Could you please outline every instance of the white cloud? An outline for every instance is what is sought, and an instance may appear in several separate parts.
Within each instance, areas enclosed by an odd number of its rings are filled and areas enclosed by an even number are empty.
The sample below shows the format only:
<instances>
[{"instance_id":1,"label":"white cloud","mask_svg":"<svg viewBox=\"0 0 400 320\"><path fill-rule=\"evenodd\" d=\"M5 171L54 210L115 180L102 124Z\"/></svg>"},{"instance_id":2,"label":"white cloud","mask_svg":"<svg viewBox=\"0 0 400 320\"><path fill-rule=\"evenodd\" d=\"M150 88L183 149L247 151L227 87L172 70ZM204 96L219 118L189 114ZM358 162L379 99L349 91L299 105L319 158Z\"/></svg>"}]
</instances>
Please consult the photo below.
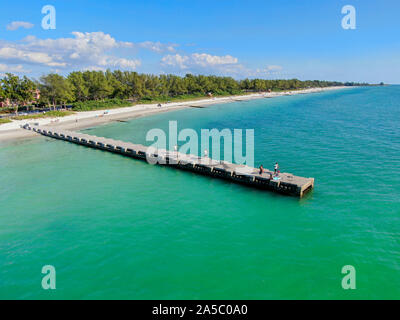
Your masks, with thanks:
<instances>
[{"instance_id":1,"label":"white cloud","mask_svg":"<svg viewBox=\"0 0 400 320\"><path fill-rule=\"evenodd\" d=\"M281 70L284 68L278 65L270 65L266 67L266 70L272 71L276 71Z\"/></svg>"},{"instance_id":2,"label":"white cloud","mask_svg":"<svg viewBox=\"0 0 400 320\"><path fill-rule=\"evenodd\" d=\"M276 65L267 65L265 68L261 69L256 69L255 72L253 72L252 76L259 76L263 77L268 76L278 76L288 75L284 72L282 72L283 68L282 66Z\"/></svg>"},{"instance_id":3,"label":"white cloud","mask_svg":"<svg viewBox=\"0 0 400 320\"><path fill-rule=\"evenodd\" d=\"M238 65L238 59L229 55L221 56L216 56L204 53L194 53L190 55L183 55L177 54L164 56L161 60L162 65L167 66L177 67L181 69L188 69L192 67L199 67L204 68L225 66L234 65Z\"/></svg>"},{"instance_id":4,"label":"white cloud","mask_svg":"<svg viewBox=\"0 0 400 320\"><path fill-rule=\"evenodd\" d=\"M177 67L181 69L186 69L189 67L189 63L188 63L190 59L189 56L181 56L180 54L176 54L174 55L170 55L164 56L161 60L162 65L167 66Z\"/></svg>"},{"instance_id":5,"label":"white cloud","mask_svg":"<svg viewBox=\"0 0 400 320\"><path fill-rule=\"evenodd\" d=\"M98 66L88 66L81 69L83 71L106 71L106 68Z\"/></svg>"},{"instance_id":6,"label":"white cloud","mask_svg":"<svg viewBox=\"0 0 400 320\"><path fill-rule=\"evenodd\" d=\"M63 62L58 62L54 60L54 58L43 52L34 52L23 50L18 49L11 47L4 47L0 49L0 60L7 60L13 62L21 62L37 64L42 64L48 66L59 66L61 67L67 64Z\"/></svg>"},{"instance_id":7,"label":"white cloud","mask_svg":"<svg viewBox=\"0 0 400 320\"><path fill-rule=\"evenodd\" d=\"M229 65L236 64L238 63L238 59L229 55L223 56L214 56L207 54L203 53L201 54L195 53L193 54L192 55L192 59L194 63L195 64L204 67L220 65Z\"/></svg>"},{"instance_id":8,"label":"white cloud","mask_svg":"<svg viewBox=\"0 0 400 320\"><path fill-rule=\"evenodd\" d=\"M24 73L30 73L31 71L32 70L27 70L21 65L12 66L4 64L0 64L0 72L7 72Z\"/></svg>"},{"instance_id":9,"label":"white cloud","mask_svg":"<svg viewBox=\"0 0 400 320\"><path fill-rule=\"evenodd\" d=\"M282 67L272 64L257 70L251 69L240 63L238 58L231 55L214 55L207 53L176 53L177 44L148 41L140 42L129 42L119 41L110 35L103 32L82 32L74 31L69 37L40 39L34 36L28 36L19 41L10 41L0 40L0 63L4 70L6 65L9 72L14 68L15 72L19 72L29 66L35 66L34 70L42 73L54 70L65 72L76 70L103 70L116 68L128 70L136 70L141 65L141 61L135 56L138 50L148 50L159 54L166 53L161 59L161 72L206 74L227 75L237 77L260 77L281 74Z\"/></svg>"},{"instance_id":10,"label":"white cloud","mask_svg":"<svg viewBox=\"0 0 400 320\"><path fill-rule=\"evenodd\" d=\"M119 49L133 47L133 43L127 42L119 42L108 34L101 32L88 32L84 33L80 32L72 32L73 37L60 38L54 39L39 39L33 36L29 36L18 42L12 42L0 43L0 61L4 61L8 63L19 63L36 64L51 67L74 68L83 68L89 66L103 68L112 67L134 70L140 65L140 61L136 59L121 58L112 54Z\"/></svg>"},{"instance_id":11,"label":"white cloud","mask_svg":"<svg viewBox=\"0 0 400 320\"><path fill-rule=\"evenodd\" d=\"M197 74L203 73L221 75L226 75L238 77L246 76L250 72L246 67L239 63L238 58L228 55L220 56L203 53L195 53L188 55L180 55L182 54L168 55L164 56L161 60L161 64L164 68L168 68L172 72L189 72Z\"/></svg>"},{"instance_id":12,"label":"white cloud","mask_svg":"<svg viewBox=\"0 0 400 320\"><path fill-rule=\"evenodd\" d=\"M140 49L149 50L156 53L173 52L178 45L173 43L165 44L158 42L147 41L136 43L130 42L118 41L110 35L103 32L80 32L76 31L71 33L71 37L39 39L34 36L28 36L20 41L13 42L7 41L0 41L0 63L4 62L8 64L30 64L66 70L80 69L80 70L88 68L102 70L109 68L120 68L130 70L136 70L141 64L140 60L132 57L135 50Z\"/></svg>"},{"instance_id":13,"label":"white cloud","mask_svg":"<svg viewBox=\"0 0 400 320\"><path fill-rule=\"evenodd\" d=\"M34 26L33 24L29 22L19 21L14 21L10 23L6 26L7 30L14 31L20 28L29 29L33 28Z\"/></svg>"},{"instance_id":14,"label":"white cloud","mask_svg":"<svg viewBox=\"0 0 400 320\"><path fill-rule=\"evenodd\" d=\"M39 39L33 36L28 37L23 40L24 44L20 45L28 49L38 51L42 51L47 50L52 53L63 54L67 52L69 56L75 53L75 57L79 56L81 57L95 55L99 55L109 50L125 46L125 43L119 43L109 35L102 32L83 33L81 32L72 32L73 37L68 38L48 39Z\"/></svg>"},{"instance_id":15,"label":"white cloud","mask_svg":"<svg viewBox=\"0 0 400 320\"><path fill-rule=\"evenodd\" d=\"M135 60L122 58L118 58L110 56L105 56L97 63L101 66L108 67L113 67L118 68L135 70L137 67L141 65L141 64L140 60Z\"/></svg>"},{"instance_id":16,"label":"white cloud","mask_svg":"<svg viewBox=\"0 0 400 320\"><path fill-rule=\"evenodd\" d=\"M164 56L161 60L161 65L168 70L165 71L169 72L186 73L188 72L198 74L212 74L226 76L232 76L238 78L251 77L249 78L258 77L264 78L267 77L285 75L281 71L283 67L276 65L268 65L264 68L254 69L250 68L239 62L238 58L228 55L220 56L212 55L205 53L194 53L189 55L171 54Z\"/></svg>"},{"instance_id":17,"label":"white cloud","mask_svg":"<svg viewBox=\"0 0 400 320\"><path fill-rule=\"evenodd\" d=\"M164 44L160 42L145 41L145 42L138 43L137 46L140 48L148 49L149 50L157 53L170 52L175 52L176 50L175 48L179 45L175 44Z\"/></svg>"}]
</instances>

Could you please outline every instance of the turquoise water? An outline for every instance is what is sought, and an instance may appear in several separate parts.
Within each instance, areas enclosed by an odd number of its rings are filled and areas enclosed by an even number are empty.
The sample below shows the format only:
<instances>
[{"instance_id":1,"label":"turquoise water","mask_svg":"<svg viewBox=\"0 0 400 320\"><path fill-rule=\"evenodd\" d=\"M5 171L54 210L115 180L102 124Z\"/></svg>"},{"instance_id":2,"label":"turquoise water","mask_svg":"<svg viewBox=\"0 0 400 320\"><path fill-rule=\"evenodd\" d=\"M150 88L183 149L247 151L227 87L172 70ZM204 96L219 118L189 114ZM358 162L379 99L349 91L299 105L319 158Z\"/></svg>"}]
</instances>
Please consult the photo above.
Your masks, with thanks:
<instances>
[{"instance_id":1,"label":"turquoise water","mask_svg":"<svg viewBox=\"0 0 400 320\"><path fill-rule=\"evenodd\" d=\"M153 166L129 158L41 137L21 142L0 144L0 298L19 299L268 299L345 299L400 298L400 133L398 127L400 116L400 86L353 89L218 105L205 109L187 109L90 129L87 133L145 144L145 133L152 128L168 128L168 120L177 120L180 128L232 128L255 128L255 162L270 168L278 160L282 170L304 176L316 177L315 191L302 200L260 191L229 183L167 168ZM57 270L57 290L46 291L41 288L41 267L52 264ZM357 290L342 290L341 267L352 264L356 270Z\"/></svg>"}]
</instances>

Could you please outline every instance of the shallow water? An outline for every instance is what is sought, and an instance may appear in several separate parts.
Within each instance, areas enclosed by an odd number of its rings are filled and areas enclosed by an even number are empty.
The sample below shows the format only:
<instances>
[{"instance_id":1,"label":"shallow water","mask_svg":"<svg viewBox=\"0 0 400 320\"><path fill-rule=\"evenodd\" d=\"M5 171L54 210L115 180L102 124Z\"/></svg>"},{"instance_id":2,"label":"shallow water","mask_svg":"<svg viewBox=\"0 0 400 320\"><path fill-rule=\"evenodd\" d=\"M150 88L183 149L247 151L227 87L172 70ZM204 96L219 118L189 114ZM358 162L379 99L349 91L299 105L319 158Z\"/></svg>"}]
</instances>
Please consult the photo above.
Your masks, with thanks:
<instances>
[{"instance_id":1,"label":"shallow water","mask_svg":"<svg viewBox=\"0 0 400 320\"><path fill-rule=\"evenodd\" d=\"M261 191L230 183L168 168L152 166L140 161L43 137L21 142L0 144L0 298L21 299L225 299L400 298L400 133L398 127L400 116L400 86L357 88L315 94L291 96L218 105L203 109L187 109L90 129L86 133L145 144L145 133L152 128L168 128L168 120L177 120L179 128L192 128L198 131L202 128L255 128L255 164L270 168L278 160L282 170L316 178L315 191L302 200ZM57 271L57 290L46 291L41 288L41 268L45 265L54 265ZM352 264L357 270L357 290L342 290L341 267Z\"/></svg>"}]
</instances>

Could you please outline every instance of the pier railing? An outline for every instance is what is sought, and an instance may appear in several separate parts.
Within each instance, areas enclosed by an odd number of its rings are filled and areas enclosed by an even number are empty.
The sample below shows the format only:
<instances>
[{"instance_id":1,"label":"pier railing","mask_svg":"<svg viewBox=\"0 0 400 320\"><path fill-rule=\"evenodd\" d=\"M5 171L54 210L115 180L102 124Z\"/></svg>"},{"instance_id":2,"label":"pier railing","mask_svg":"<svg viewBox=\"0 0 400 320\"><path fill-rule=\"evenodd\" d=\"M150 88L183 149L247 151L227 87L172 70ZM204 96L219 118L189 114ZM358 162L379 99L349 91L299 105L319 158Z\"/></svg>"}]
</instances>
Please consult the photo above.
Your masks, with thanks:
<instances>
[{"instance_id":1,"label":"pier railing","mask_svg":"<svg viewBox=\"0 0 400 320\"><path fill-rule=\"evenodd\" d=\"M148 160L152 163L171 167L217 178L223 179L253 187L302 198L303 196L314 188L314 178L308 178L300 177L287 173L279 173L279 177L275 177L271 171L265 170L263 174L259 174L259 170L241 165L230 163L223 161L218 161L208 158L185 154L174 151L170 151L162 149L150 152L150 148L142 145L79 133L55 128L34 126L28 124L22 127L27 130L31 130L45 136L66 141L88 147L119 154L141 160Z\"/></svg>"}]
</instances>

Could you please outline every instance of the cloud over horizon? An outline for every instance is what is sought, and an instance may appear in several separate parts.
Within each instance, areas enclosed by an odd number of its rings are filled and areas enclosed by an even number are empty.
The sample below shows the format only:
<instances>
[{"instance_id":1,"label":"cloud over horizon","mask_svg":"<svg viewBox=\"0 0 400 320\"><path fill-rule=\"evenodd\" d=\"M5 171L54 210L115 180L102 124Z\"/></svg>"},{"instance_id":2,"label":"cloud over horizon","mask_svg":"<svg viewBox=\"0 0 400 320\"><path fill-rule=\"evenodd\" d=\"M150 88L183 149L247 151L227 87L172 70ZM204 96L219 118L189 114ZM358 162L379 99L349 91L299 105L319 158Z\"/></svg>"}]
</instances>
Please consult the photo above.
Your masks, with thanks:
<instances>
[{"instance_id":1,"label":"cloud over horizon","mask_svg":"<svg viewBox=\"0 0 400 320\"><path fill-rule=\"evenodd\" d=\"M180 45L172 43L170 44L164 44L160 42L144 41L145 42L138 43L137 46L139 48L147 49L154 52L158 53L171 52L175 52L177 47Z\"/></svg>"},{"instance_id":2,"label":"cloud over horizon","mask_svg":"<svg viewBox=\"0 0 400 320\"><path fill-rule=\"evenodd\" d=\"M180 74L186 73L203 74L211 74L223 76L230 76L238 78L271 75L276 74L283 68L276 65L270 65L262 69L251 69L240 63L238 58L228 54L224 55L214 55L204 52L186 53L181 50L177 53L178 44L172 43L162 43L158 41L149 41L135 42L119 41L110 35L101 31L95 32L85 32L73 31L69 37L53 38L47 38L43 39L30 35L18 41L0 41L0 61L3 71L22 73L29 73L33 69L41 73L50 72L65 73L78 70L94 70L119 69L133 71L137 71L138 67L142 66L142 61L138 56L141 51L147 51L155 53L159 58L152 56L141 56L148 65L148 60L152 59L157 69L155 73L164 73L168 72ZM143 70L144 73L150 70Z\"/></svg>"},{"instance_id":3,"label":"cloud over horizon","mask_svg":"<svg viewBox=\"0 0 400 320\"><path fill-rule=\"evenodd\" d=\"M177 67L181 69L187 69L194 66L205 67L219 66L236 64L238 63L238 59L229 55L221 56L214 56L209 54L203 53L194 53L190 55L182 55L178 54L165 56L161 59L161 63L166 66Z\"/></svg>"},{"instance_id":4,"label":"cloud over horizon","mask_svg":"<svg viewBox=\"0 0 400 320\"><path fill-rule=\"evenodd\" d=\"M21 21L13 21L6 26L7 30L12 31L14 31L20 28L29 29L33 28L34 26L35 25L29 22Z\"/></svg>"},{"instance_id":5,"label":"cloud over horizon","mask_svg":"<svg viewBox=\"0 0 400 320\"><path fill-rule=\"evenodd\" d=\"M244 71L245 68L240 64L238 58L228 55L220 56L203 53L194 53L189 55L179 54L171 55L171 54L164 56L161 60L161 66L178 73L182 72L201 73L213 73L221 75L236 75Z\"/></svg>"},{"instance_id":6,"label":"cloud over horizon","mask_svg":"<svg viewBox=\"0 0 400 320\"><path fill-rule=\"evenodd\" d=\"M33 36L28 36L20 41L16 42L8 42L0 43L0 62L5 62L13 64L34 64L48 67L71 68L84 68L88 66L96 66L100 68L122 68L131 70L135 70L140 64L140 60L123 57L119 57L116 51L121 48L130 48L134 46L134 43L118 41L109 35L102 32L72 32L72 37L52 39L40 39Z\"/></svg>"},{"instance_id":7,"label":"cloud over horizon","mask_svg":"<svg viewBox=\"0 0 400 320\"><path fill-rule=\"evenodd\" d=\"M239 62L239 59L230 55L218 56L205 53L194 53L189 55L179 54L178 53L173 55L170 54L165 56L161 59L161 66L165 68L167 72L176 72L181 74L188 72L198 74L202 73L205 74L213 74L225 76L232 76L237 78L252 77L270 77L276 75L283 75L281 71L283 67L276 65L269 65L264 68L252 69Z\"/></svg>"}]
</instances>

